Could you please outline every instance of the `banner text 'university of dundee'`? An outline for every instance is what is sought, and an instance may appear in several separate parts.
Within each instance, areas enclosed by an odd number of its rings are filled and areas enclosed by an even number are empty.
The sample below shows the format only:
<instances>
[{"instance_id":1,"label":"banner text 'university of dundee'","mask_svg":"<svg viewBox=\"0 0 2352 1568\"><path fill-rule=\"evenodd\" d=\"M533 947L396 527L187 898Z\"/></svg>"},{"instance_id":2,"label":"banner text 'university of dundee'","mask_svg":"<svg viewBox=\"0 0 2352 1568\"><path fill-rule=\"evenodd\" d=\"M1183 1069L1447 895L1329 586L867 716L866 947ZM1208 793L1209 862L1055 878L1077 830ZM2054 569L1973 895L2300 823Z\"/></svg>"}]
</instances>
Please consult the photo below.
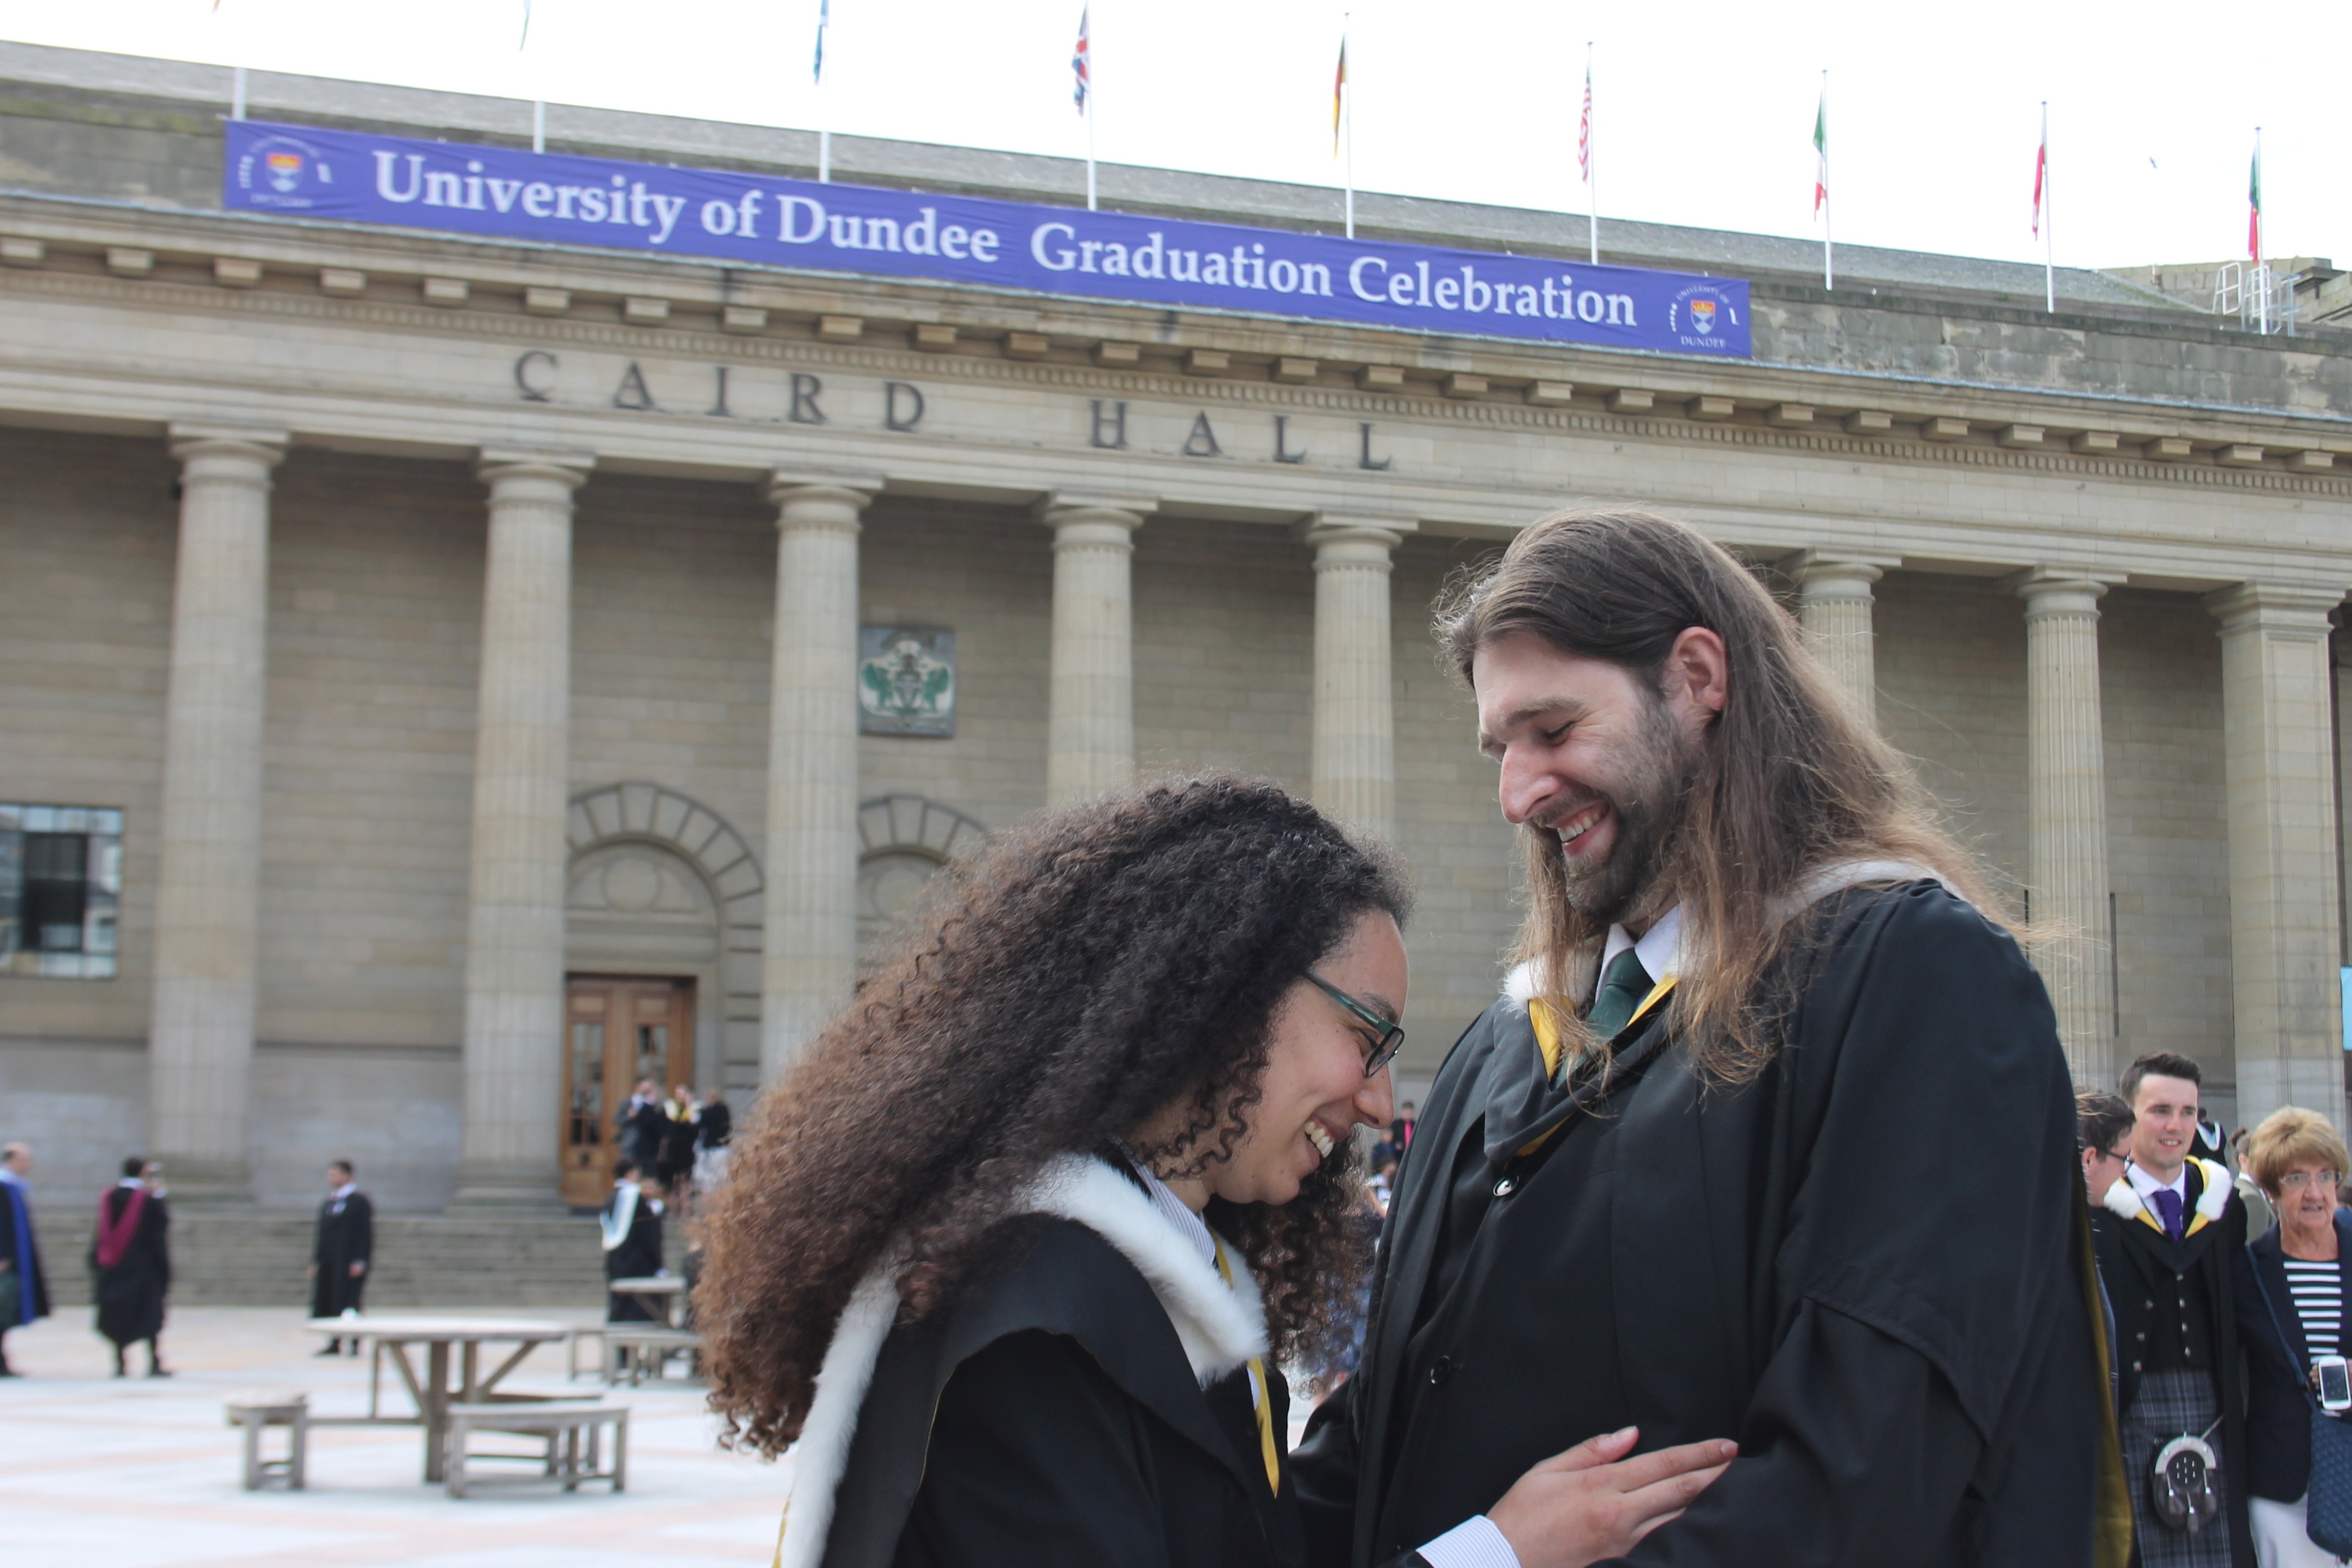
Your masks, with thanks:
<instances>
[{"instance_id":1,"label":"banner text 'university of dundee'","mask_svg":"<svg viewBox=\"0 0 2352 1568\"><path fill-rule=\"evenodd\" d=\"M715 258L729 262L907 278L1191 308L1328 320L1391 328L1736 357L1750 354L1747 284L1741 280L995 201L239 121L228 121L224 205L237 210Z\"/></svg>"}]
</instances>

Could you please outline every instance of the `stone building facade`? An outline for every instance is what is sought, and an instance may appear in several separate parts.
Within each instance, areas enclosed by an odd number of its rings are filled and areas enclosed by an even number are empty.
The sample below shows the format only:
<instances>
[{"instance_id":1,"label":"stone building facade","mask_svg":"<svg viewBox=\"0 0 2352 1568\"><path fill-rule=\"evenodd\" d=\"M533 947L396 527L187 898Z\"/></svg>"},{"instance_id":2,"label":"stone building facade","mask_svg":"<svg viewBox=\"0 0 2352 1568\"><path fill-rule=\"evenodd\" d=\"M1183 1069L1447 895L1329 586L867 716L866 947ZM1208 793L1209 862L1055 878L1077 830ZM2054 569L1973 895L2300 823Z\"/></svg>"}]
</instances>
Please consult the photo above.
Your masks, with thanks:
<instances>
[{"instance_id":1,"label":"stone building facade","mask_svg":"<svg viewBox=\"0 0 2352 1568\"><path fill-rule=\"evenodd\" d=\"M1851 690L2044 923L2072 933L2044 952L2069 1050L2086 1081L2151 1047L2192 1054L2233 1123L2292 1100L2343 1116L2336 618L2352 581L2352 332L2256 339L2102 274L2065 273L2045 313L2040 269L1850 247L1825 293L1807 246L1738 235L1611 225L1614 260L1748 279L1756 355L1738 362L1446 336L254 216L220 210L225 70L0 45L0 815L47 860L17 877L19 929L0 968L0 1134L38 1136L57 1179L79 1183L144 1144L191 1196L302 1202L327 1157L352 1155L390 1207L539 1202L586 1183L613 1086L646 1065L750 1099L847 992L860 943L942 858L1023 814L1159 770L1216 764L1285 779L1406 855L1419 887L1407 1094L1492 995L1514 921L1515 851L1461 693L1432 658L1426 610L1447 575L1567 500L1623 499L1691 520L1765 573ZM530 105L263 74L251 110L272 119L527 145ZM813 136L552 107L549 142L609 157L808 174ZM954 633L952 734L861 733L856 691L864 629ZM1066 203L1077 174L1053 160L837 139L837 179ZM1333 226L1330 192L1110 168L1106 205L1277 227ZM1581 219L1368 195L1366 229L1468 248L1580 254Z\"/></svg>"}]
</instances>

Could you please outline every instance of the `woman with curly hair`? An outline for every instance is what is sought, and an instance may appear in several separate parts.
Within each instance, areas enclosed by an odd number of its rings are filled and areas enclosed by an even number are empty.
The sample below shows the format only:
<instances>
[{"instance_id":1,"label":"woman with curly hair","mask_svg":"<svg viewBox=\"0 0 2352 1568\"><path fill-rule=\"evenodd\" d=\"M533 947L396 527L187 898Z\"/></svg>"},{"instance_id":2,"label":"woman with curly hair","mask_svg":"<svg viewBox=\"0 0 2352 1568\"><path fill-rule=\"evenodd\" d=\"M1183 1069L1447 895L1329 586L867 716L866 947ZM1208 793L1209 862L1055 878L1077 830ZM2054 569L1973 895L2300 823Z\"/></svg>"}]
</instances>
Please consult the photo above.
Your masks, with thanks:
<instances>
[{"instance_id":1,"label":"woman with curly hair","mask_svg":"<svg viewBox=\"0 0 2352 1568\"><path fill-rule=\"evenodd\" d=\"M696 1310L729 1442L772 1456L798 1443L778 1557L782 1568L1297 1564L1309 1558L1286 1469L1284 1361L1328 1362L1368 1261L1352 1214L1363 1180L1347 1152L1355 1126L1385 1124L1408 973L1401 931L1409 900L1398 871L1277 786L1220 777L1161 785L1036 818L940 874L909 932L754 1114L714 1208ZM1513 1491L1524 1509L1549 1509L1587 1562L1611 1554L1712 1479L1713 1448L1610 1466L1622 1445L1550 1460Z\"/></svg>"}]
</instances>

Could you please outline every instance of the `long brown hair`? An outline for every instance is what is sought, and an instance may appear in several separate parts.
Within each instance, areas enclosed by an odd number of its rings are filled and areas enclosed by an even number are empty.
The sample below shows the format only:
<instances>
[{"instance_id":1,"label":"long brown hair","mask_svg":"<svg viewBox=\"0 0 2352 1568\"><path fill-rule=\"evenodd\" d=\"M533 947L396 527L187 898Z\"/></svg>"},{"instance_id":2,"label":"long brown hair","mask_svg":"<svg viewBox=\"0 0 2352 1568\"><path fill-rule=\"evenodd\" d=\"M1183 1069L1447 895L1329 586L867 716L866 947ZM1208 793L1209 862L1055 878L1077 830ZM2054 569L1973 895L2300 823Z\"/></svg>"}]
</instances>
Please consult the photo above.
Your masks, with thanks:
<instances>
[{"instance_id":1,"label":"long brown hair","mask_svg":"<svg viewBox=\"0 0 2352 1568\"><path fill-rule=\"evenodd\" d=\"M728 1441L773 1455L799 1435L834 1328L856 1283L887 1255L893 1258L906 1321L941 1310L983 1266L1017 1246L1022 1193L1054 1157L1105 1150L1171 1104L1189 1106L1188 1125L1164 1146L1133 1151L1163 1169L1190 1149L1189 1171L1231 1153L1267 1062L1269 1026L1286 992L1369 911L1405 919L1408 895L1394 867L1276 784L1215 776L1160 784L1030 819L939 874L900 945L754 1112L716 1201L695 1309ZM1276 1351L1309 1361L1337 1347L1366 1258L1354 1217L1362 1176L1349 1159L1330 1158L1284 1206L1211 1205L1208 1222L1246 1257L1263 1289Z\"/></svg>"},{"instance_id":2,"label":"long brown hair","mask_svg":"<svg viewBox=\"0 0 2352 1568\"><path fill-rule=\"evenodd\" d=\"M1720 1083L1745 1081L1771 1060L1774 1025L1792 999L1769 977L1806 922L1789 917L1805 875L1837 861L1892 859L1929 868L1995 921L2004 924L1979 861L1941 826L1906 759L1851 714L1783 608L1735 557L1685 525L1640 510L1589 509L1557 512L1521 531L1496 562L1457 577L1439 603L1434 629L1448 662L1467 681L1478 649L1507 635L1528 632L1568 655L1604 660L1630 670L1661 702L1664 664L1684 629L1704 626L1723 638L1728 663L1727 700L1699 742L1697 769L1663 869L1681 899L1686 953L1677 1004L1685 1041L1702 1071ZM1607 930L1568 902L1565 861L1556 836L1521 827L1529 894L1516 958L1533 962L1541 995L1577 995L1589 982ZM1579 1047L1596 1048L1568 1005L1553 1007Z\"/></svg>"}]
</instances>

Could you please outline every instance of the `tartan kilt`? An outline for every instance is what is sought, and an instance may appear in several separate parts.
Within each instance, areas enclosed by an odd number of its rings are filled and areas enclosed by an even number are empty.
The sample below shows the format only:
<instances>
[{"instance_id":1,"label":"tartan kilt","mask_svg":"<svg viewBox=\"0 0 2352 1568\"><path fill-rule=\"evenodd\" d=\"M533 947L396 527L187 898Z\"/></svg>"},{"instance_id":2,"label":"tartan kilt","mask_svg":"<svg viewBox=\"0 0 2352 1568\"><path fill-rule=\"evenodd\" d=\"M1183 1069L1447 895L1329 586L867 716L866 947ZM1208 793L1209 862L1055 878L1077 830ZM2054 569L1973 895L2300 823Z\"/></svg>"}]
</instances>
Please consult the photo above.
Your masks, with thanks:
<instances>
[{"instance_id":1,"label":"tartan kilt","mask_svg":"<svg viewBox=\"0 0 2352 1568\"><path fill-rule=\"evenodd\" d=\"M2213 1481L2221 1505L2215 1517L2194 1535L2165 1522L2155 1510L2153 1466L2156 1454L2178 1436L2207 1434L2222 1414L2211 1376L2203 1371L2184 1369L2145 1374L2121 1426L2121 1457L2133 1503L2137 1561L2142 1568L2231 1568L2232 1558L2228 1498L2239 1480L2216 1466ZM2220 1435L2217 1429L2206 1440L2220 1451Z\"/></svg>"}]
</instances>

